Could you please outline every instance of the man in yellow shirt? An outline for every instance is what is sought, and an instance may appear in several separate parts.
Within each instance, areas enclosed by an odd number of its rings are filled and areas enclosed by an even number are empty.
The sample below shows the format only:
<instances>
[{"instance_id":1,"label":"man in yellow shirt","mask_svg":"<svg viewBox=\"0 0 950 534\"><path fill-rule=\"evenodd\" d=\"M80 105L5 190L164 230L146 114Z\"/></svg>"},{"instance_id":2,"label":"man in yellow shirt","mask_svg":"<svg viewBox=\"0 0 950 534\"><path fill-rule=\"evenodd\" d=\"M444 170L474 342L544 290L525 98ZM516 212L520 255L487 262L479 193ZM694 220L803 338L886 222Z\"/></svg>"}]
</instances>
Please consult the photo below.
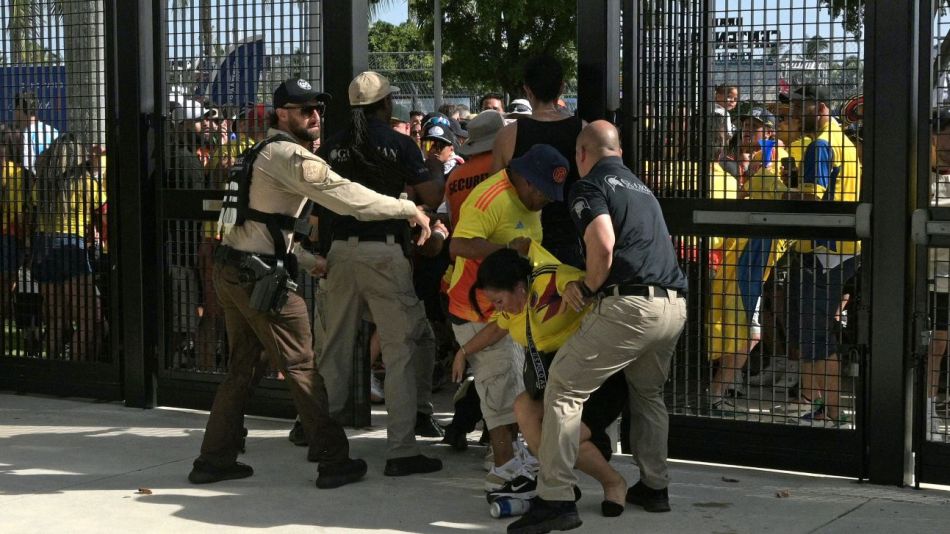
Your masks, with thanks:
<instances>
[{"instance_id":1,"label":"man in yellow shirt","mask_svg":"<svg viewBox=\"0 0 950 534\"><path fill-rule=\"evenodd\" d=\"M570 167L567 160L551 145L535 145L521 157L512 159L507 167L479 184L463 203L450 246L450 253L456 260L448 293L450 318L457 341L463 346L486 326L492 306L483 297L476 310L471 303L476 295L472 288L480 261L493 252L508 247L517 248L526 254L530 240L540 242L542 237L540 210L551 201L564 201L563 185ZM476 389L481 400L481 409L489 431L495 466L486 477L486 489L490 491L500 487L521 473L526 455L515 458L514 441L516 434L513 406L515 397L523 390L522 375L523 353L508 336L472 355L461 349L457 355L453 370L464 369L466 361L472 368Z\"/></svg>"},{"instance_id":2,"label":"man in yellow shirt","mask_svg":"<svg viewBox=\"0 0 950 534\"><path fill-rule=\"evenodd\" d=\"M839 397L840 367L835 347L836 343L834 329L835 316L841 302L843 285L856 274L859 262L860 241L798 240L789 286L792 290L788 330L791 347L797 347L802 361L802 398L812 405L802 417L803 422L828 418L837 424L845 420L840 414ZM830 95L825 87L802 86L791 93L791 114L801 117L803 134L813 139L803 155L799 196L803 199L831 202L857 202L860 195L861 166L855 146L847 137L836 120L830 116Z\"/></svg>"}]
</instances>

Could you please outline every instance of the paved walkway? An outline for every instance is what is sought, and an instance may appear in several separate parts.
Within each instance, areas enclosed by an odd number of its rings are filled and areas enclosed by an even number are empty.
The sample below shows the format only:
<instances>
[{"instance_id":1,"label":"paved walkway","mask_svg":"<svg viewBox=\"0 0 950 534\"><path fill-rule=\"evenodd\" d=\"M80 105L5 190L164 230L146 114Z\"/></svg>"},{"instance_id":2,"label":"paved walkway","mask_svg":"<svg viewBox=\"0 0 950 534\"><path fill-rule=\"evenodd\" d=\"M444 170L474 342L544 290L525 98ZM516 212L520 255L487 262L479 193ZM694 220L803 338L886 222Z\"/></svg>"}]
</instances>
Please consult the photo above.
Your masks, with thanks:
<instances>
[{"instance_id":1,"label":"paved walkway","mask_svg":"<svg viewBox=\"0 0 950 534\"><path fill-rule=\"evenodd\" d=\"M290 422L249 418L248 452L243 459L257 470L253 478L200 487L187 484L186 477L201 440L207 414L164 409L147 410L129 409L117 404L0 394L0 533L162 532L189 533L250 531L264 529L280 532L503 532L509 520L492 520L481 489L483 448L474 446L459 454L428 440L424 452L442 458L447 466L441 473L399 478L384 477L385 412L373 413L374 428L350 432L353 455L367 459L371 468L365 481L335 490L315 489L315 467L305 461L306 449L294 447L286 438ZM672 514L648 514L629 505L623 516L610 520L599 515L600 488L593 480L582 476L579 508L585 524L577 532L798 533L917 533L950 532L950 493L933 490L919 491L861 484L850 480L678 463L673 468ZM613 462L630 483L637 478L628 457L618 457Z\"/></svg>"}]
</instances>

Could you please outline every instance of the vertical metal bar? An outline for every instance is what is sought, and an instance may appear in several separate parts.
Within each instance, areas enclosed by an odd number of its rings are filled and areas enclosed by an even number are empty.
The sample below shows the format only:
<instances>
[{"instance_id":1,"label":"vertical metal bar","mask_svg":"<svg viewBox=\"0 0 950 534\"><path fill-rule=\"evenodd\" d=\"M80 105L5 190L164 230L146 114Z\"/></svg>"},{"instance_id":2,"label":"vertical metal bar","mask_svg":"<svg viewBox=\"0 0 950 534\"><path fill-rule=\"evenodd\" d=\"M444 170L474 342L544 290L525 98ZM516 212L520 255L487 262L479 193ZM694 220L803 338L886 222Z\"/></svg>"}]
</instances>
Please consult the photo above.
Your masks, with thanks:
<instances>
[{"instance_id":1,"label":"vertical metal bar","mask_svg":"<svg viewBox=\"0 0 950 534\"><path fill-rule=\"evenodd\" d=\"M334 62L324 62L324 89L335 97L328 108L325 120L325 128L329 136L345 128L348 123L349 105L346 97L349 84L357 73L368 69L368 15L367 0L323 0L325 40L333 45Z\"/></svg>"},{"instance_id":2,"label":"vertical metal bar","mask_svg":"<svg viewBox=\"0 0 950 534\"><path fill-rule=\"evenodd\" d=\"M635 171L641 167L640 160L640 135L639 130L642 125L643 104L641 100L639 79L640 73L638 55L638 45L640 32L638 15L640 7L640 0L624 0L622 8L623 48L622 54L621 127L625 164Z\"/></svg>"},{"instance_id":3,"label":"vertical metal bar","mask_svg":"<svg viewBox=\"0 0 950 534\"><path fill-rule=\"evenodd\" d=\"M613 119L619 97L619 74L620 60L618 53L620 45L619 28L620 0L604 0L600 2L586 2L578 0L577 6L578 102L578 115L588 121L603 119Z\"/></svg>"},{"instance_id":4,"label":"vertical metal bar","mask_svg":"<svg viewBox=\"0 0 950 534\"><path fill-rule=\"evenodd\" d=\"M866 56L868 60L865 77L867 143L864 153L869 164L864 167L865 199L869 194L874 206L871 247L864 251L864 270L871 283L871 346L875 352L870 359L869 386L869 408L864 421L867 430L869 457L869 478L872 483L900 485L907 482L912 472L907 437L907 415L905 411L912 389L906 380L911 376L905 358L911 353L913 336L907 320L911 313L908 299L912 281L907 258L911 252L908 234L910 181L899 177L917 177L917 73L918 3L911 0L870 0L866 7Z\"/></svg>"},{"instance_id":5,"label":"vertical metal bar","mask_svg":"<svg viewBox=\"0 0 950 534\"><path fill-rule=\"evenodd\" d=\"M440 0L434 0L433 15L434 37L433 85L434 109L431 111L437 111L442 104L443 93L442 90L442 13Z\"/></svg>"},{"instance_id":6,"label":"vertical metal bar","mask_svg":"<svg viewBox=\"0 0 950 534\"><path fill-rule=\"evenodd\" d=\"M157 318L150 304L158 301L154 280L162 276L157 270L156 243L154 238L155 212L153 207L155 192L153 151L155 140L149 122L155 110L155 80L152 56L155 46L153 21L160 20L162 2L148 0L126 1L113 0L113 11L117 16L109 30L114 33L115 70L109 76L118 110L118 115L110 144L123 157L113 157L109 160L114 169L113 176L121 176L122 180L111 180L111 186L116 191L115 216L112 221L120 293L121 313L117 309L114 315L121 337L124 397L128 406L149 407L154 405L154 360L159 331L155 327Z\"/></svg>"}]
</instances>

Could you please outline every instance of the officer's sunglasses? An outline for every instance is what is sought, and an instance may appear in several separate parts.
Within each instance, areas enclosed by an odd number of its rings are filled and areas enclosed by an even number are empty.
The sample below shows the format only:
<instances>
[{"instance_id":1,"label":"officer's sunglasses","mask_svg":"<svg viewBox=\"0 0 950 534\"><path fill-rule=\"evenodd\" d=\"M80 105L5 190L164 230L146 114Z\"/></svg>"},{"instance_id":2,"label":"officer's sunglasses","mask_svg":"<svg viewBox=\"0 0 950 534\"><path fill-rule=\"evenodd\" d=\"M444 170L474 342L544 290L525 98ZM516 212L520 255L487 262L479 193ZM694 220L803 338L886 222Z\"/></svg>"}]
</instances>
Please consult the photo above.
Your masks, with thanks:
<instances>
[{"instance_id":1,"label":"officer's sunglasses","mask_svg":"<svg viewBox=\"0 0 950 534\"><path fill-rule=\"evenodd\" d=\"M289 105L283 106L284 109L299 109L305 116L309 116L316 112L323 117L325 110L325 105L321 103L321 104L303 106L299 106Z\"/></svg>"}]
</instances>

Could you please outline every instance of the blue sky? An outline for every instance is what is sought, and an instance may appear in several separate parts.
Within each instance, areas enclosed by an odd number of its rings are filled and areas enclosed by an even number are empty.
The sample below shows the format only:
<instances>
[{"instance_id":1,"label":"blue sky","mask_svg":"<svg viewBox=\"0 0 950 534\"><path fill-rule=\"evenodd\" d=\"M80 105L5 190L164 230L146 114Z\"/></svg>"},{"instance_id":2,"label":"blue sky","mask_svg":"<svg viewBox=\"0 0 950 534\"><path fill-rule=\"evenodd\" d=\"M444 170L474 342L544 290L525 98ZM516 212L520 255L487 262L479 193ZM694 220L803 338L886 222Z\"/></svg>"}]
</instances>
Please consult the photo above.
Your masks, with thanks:
<instances>
[{"instance_id":1,"label":"blue sky","mask_svg":"<svg viewBox=\"0 0 950 534\"><path fill-rule=\"evenodd\" d=\"M400 24L407 20L408 4L408 0L390 0L380 11L378 15L378 20L382 20L394 24Z\"/></svg>"}]
</instances>

